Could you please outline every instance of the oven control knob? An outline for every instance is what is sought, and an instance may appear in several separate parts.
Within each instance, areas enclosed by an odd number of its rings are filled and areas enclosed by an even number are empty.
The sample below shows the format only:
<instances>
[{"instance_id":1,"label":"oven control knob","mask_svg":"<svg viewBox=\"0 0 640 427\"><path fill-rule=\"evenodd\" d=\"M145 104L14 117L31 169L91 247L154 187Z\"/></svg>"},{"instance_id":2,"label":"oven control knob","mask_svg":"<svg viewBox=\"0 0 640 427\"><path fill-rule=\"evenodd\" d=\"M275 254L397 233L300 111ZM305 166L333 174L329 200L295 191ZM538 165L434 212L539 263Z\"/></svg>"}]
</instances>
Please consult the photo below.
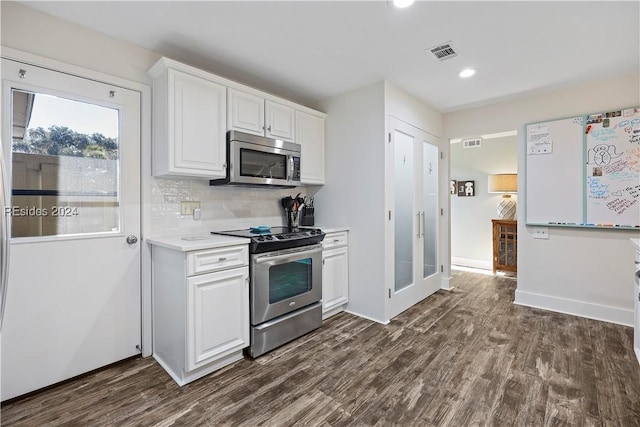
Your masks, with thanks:
<instances>
[{"instance_id":1,"label":"oven control knob","mask_svg":"<svg viewBox=\"0 0 640 427\"><path fill-rule=\"evenodd\" d=\"M256 240L260 241L264 241L264 237L261 236L256 238L258 239Z\"/></svg>"}]
</instances>

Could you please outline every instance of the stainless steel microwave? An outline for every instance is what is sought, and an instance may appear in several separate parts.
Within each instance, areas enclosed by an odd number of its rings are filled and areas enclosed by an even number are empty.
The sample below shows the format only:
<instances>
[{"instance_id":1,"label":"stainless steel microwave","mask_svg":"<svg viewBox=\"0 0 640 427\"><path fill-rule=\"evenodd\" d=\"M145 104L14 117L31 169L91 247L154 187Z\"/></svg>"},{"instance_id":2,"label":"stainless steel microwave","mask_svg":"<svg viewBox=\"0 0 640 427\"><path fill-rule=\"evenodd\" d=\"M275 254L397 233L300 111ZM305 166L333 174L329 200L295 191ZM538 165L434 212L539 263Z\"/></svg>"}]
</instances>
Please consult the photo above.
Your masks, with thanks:
<instances>
[{"instance_id":1,"label":"stainless steel microwave","mask_svg":"<svg viewBox=\"0 0 640 427\"><path fill-rule=\"evenodd\" d=\"M300 185L300 170L301 148L300 144L292 143L245 133L237 131L228 131L227 136L227 177L220 179L210 180L210 185L266 186L275 187L294 187Z\"/></svg>"}]
</instances>

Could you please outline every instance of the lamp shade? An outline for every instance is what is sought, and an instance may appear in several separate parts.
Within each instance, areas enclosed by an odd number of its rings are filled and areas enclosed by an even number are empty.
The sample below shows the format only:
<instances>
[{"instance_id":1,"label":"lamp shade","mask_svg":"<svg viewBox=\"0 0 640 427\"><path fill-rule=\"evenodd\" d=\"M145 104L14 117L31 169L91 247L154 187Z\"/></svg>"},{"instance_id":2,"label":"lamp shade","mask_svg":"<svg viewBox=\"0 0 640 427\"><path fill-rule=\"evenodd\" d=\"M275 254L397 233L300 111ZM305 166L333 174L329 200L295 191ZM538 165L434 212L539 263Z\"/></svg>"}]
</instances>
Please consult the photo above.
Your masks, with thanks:
<instances>
[{"instance_id":1,"label":"lamp shade","mask_svg":"<svg viewBox=\"0 0 640 427\"><path fill-rule=\"evenodd\" d=\"M495 174L488 176L488 193L517 193L517 174Z\"/></svg>"}]
</instances>

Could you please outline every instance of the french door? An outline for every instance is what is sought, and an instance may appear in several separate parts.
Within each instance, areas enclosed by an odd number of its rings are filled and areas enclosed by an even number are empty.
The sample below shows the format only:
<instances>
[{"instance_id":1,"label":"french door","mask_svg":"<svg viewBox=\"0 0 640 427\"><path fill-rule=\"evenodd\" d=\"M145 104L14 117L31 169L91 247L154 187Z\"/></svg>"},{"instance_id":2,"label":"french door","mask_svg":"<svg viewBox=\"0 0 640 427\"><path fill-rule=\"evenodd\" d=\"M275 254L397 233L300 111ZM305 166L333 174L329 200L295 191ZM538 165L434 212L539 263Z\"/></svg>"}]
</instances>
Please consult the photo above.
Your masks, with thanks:
<instances>
[{"instance_id":1,"label":"french door","mask_svg":"<svg viewBox=\"0 0 640 427\"><path fill-rule=\"evenodd\" d=\"M440 286L440 272L438 267L439 221L439 186L438 171L439 151L436 138L423 131L391 116L390 121L391 141L389 145L389 168L393 183L391 187L392 200L391 211L393 243L393 282L389 291L388 318L392 318L438 290Z\"/></svg>"},{"instance_id":2,"label":"french door","mask_svg":"<svg viewBox=\"0 0 640 427\"><path fill-rule=\"evenodd\" d=\"M140 93L133 91L30 65L2 59L2 142L6 169L10 180L10 206L3 214L10 216L10 247L9 278L2 336L1 379L2 401L140 353L141 330L140 243L136 242L140 231Z\"/></svg>"}]
</instances>

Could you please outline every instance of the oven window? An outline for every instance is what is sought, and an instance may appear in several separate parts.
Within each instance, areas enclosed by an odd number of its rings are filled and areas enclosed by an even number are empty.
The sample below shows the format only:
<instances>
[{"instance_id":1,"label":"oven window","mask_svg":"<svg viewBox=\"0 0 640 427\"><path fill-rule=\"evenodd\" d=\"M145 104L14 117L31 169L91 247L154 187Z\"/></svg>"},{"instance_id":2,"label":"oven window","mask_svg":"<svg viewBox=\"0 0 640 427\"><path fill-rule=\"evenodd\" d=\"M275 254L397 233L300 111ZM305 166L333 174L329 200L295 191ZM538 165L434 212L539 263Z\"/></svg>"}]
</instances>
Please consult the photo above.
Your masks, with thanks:
<instances>
[{"instance_id":1,"label":"oven window","mask_svg":"<svg viewBox=\"0 0 640 427\"><path fill-rule=\"evenodd\" d=\"M270 153L243 148L240 148L240 176L251 177L281 179L287 179L286 163L287 157L286 155Z\"/></svg>"},{"instance_id":2,"label":"oven window","mask_svg":"<svg viewBox=\"0 0 640 427\"><path fill-rule=\"evenodd\" d=\"M272 304L303 294L310 291L312 287L312 258L304 259L270 267L269 274L269 303Z\"/></svg>"}]
</instances>

